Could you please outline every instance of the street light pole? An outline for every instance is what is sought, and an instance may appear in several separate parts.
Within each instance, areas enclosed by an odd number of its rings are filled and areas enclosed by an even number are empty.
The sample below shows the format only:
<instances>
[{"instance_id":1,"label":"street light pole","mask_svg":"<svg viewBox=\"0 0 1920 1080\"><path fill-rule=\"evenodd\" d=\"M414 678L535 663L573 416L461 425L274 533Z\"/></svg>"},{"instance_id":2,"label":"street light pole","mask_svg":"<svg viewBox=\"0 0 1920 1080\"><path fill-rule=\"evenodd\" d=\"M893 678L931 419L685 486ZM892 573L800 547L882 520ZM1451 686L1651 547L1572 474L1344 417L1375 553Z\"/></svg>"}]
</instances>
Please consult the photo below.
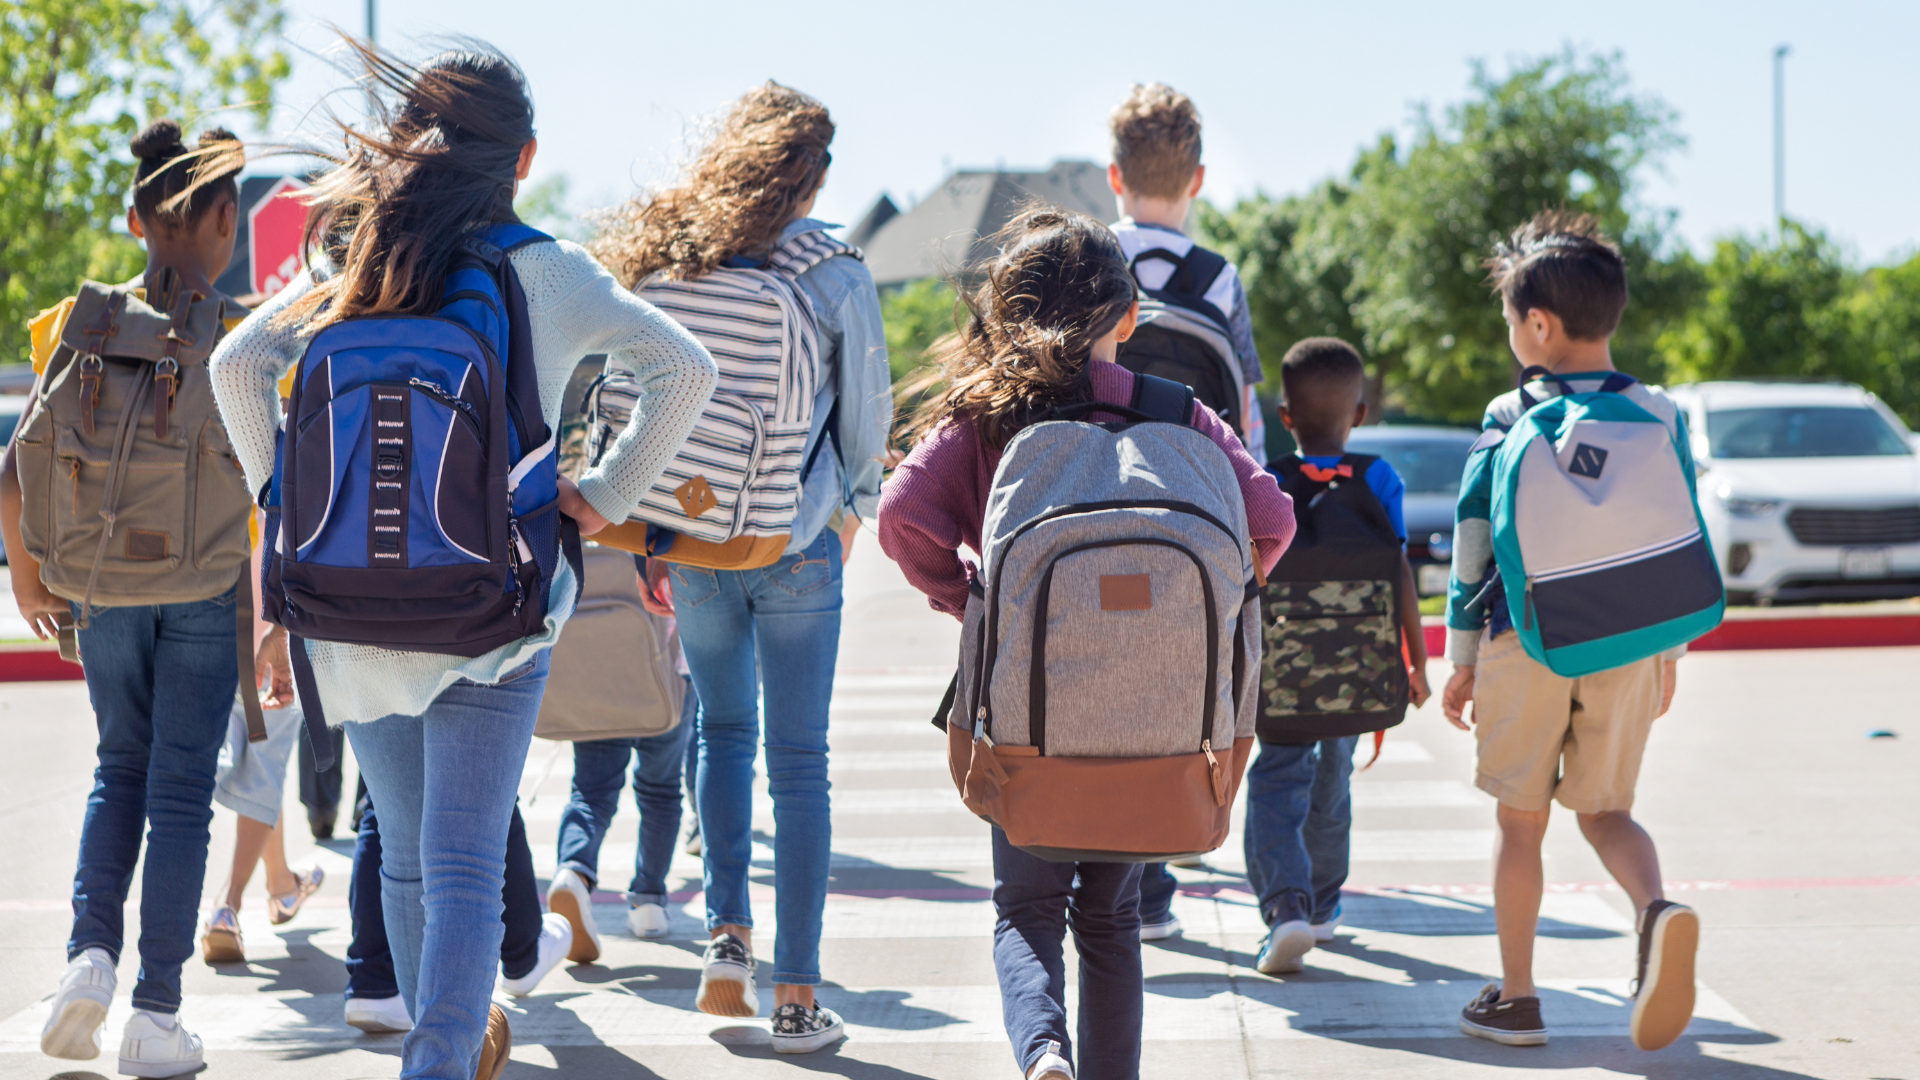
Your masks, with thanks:
<instances>
[{"instance_id":1,"label":"street light pole","mask_svg":"<svg viewBox=\"0 0 1920 1080\"><path fill-rule=\"evenodd\" d=\"M366 0L365 9L366 38L370 43L376 41L376 0Z\"/></svg>"},{"instance_id":2,"label":"street light pole","mask_svg":"<svg viewBox=\"0 0 1920 1080\"><path fill-rule=\"evenodd\" d=\"M1774 100L1773 148L1774 154L1774 212L1776 227L1783 231L1786 219L1784 200L1785 167L1784 150L1784 61L1790 51L1790 46L1783 44L1776 47L1773 54Z\"/></svg>"}]
</instances>

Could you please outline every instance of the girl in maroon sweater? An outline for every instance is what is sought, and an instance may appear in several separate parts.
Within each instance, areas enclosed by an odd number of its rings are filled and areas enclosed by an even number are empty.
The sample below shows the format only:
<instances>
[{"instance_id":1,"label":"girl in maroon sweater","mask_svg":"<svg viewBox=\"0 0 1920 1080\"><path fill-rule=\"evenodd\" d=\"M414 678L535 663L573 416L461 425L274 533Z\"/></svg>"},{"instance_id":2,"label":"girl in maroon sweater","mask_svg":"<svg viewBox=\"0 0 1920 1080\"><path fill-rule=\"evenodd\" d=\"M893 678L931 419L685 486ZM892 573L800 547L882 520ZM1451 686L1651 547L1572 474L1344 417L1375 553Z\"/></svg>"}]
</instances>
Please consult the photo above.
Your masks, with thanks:
<instances>
[{"instance_id":1,"label":"girl in maroon sweater","mask_svg":"<svg viewBox=\"0 0 1920 1080\"><path fill-rule=\"evenodd\" d=\"M880 544L936 609L961 618L975 566L958 555L962 544L978 555L988 495L1005 447L1022 426L1061 406L1089 401L1129 403L1135 376L1113 362L1117 346L1132 334L1137 314L1134 283L1114 234L1092 218L1061 210L1034 207L1017 217L999 237L998 252L966 300L970 315L964 329L937 342L932 353L945 391L929 398L913 424L919 442L883 488L879 516ZM994 952L1007 1030L1024 1077L1040 1080L1138 1080L1143 1011L1139 909L1140 863L1051 863L1014 847L999 828L993 829L996 923ZM1274 566L1295 532L1291 502L1216 414L1196 402L1190 422L1226 452L1242 488L1249 528L1263 574ZM1063 939L1070 909L1080 963L1079 1070L1076 1074L1064 1000ZM1119 415L1094 412L1087 419L1120 421Z\"/></svg>"}]
</instances>

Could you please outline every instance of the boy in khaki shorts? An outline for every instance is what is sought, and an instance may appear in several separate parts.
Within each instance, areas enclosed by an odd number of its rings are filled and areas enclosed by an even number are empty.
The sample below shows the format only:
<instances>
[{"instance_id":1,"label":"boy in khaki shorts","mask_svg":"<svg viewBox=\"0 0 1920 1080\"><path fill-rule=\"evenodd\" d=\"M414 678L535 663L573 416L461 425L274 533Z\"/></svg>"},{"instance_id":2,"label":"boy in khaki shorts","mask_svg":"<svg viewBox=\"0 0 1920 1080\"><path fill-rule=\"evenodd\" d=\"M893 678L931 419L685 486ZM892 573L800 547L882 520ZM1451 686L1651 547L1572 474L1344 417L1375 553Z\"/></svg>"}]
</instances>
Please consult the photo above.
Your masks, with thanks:
<instances>
[{"instance_id":1,"label":"boy in khaki shorts","mask_svg":"<svg viewBox=\"0 0 1920 1080\"><path fill-rule=\"evenodd\" d=\"M1510 1045L1543 1045L1548 1038L1532 976L1533 943L1544 886L1541 850L1553 800L1576 813L1582 833L1636 907L1640 967L1630 1025L1634 1041L1641 1049L1660 1049L1677 1039L1691 1019L1699 921L1692 909L1665 900L1654 841L1629 813L1650 727L1672 702L1679 650L1578 678L1561 677L1527 655L1515 632L1499 582L1486 582L1494 561L1490 525L1493 453L1477 444L1462 477L1448 615L1448 657L1456 667L1443 693L1443 710L1453 725L1477 733L1477 786L1498 798L1494 893L1504 981L1489 985L1461 1013L1462 1032ZM1523 366L1542 366L1581 392L1596 390L1614 371L1608 344L1628 301L1624 261L1590 218L1547 211L1514 232L1486 263L1501 299L1513 352ZM1685 423L1664 391L1635 382L1622 393L1668 425L1685 454ZM1486 410L1483 430L1505 432L1524 412L1518 390L1495 399ZM1561 392L1553 379L1528 386L1535 399Z\"/></svg>"}]
</instances>

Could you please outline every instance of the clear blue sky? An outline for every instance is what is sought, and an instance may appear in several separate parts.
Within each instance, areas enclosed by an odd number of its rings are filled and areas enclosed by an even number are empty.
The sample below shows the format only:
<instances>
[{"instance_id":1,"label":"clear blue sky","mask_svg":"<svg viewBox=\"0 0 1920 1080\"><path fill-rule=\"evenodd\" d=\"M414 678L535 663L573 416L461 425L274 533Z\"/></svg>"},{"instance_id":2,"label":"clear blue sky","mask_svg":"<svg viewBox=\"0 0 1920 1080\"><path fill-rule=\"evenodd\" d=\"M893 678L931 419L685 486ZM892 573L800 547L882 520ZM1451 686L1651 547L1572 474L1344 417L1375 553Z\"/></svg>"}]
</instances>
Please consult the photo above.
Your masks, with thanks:
<instances>
[{"instance_id":1,"label":"clear blue sky","mask_svg":"<svg viewBox=\"0 0 1920 1080\"><path fill-rule=\"evenodd\" d=\"M575 209L608 204L668 174L691 124L763 78L775 78L823 99L839 124L833 173L819 205L821 215L851 224L883 190L903 205L935 187L947 167L1040 166L1062 156L1105 160L1105 115L1132 81L1166 81L1194 97L1206 121L1207 196L1222 202L1257 191L1292 193L1348 168L1357 150L1387 130L1403 131L1417 103L1441 105L1464 96L1473 58L1503 70L1508 60L1575 47L1622 53L1634 88L1672 105L1688 144L1648 178L1648 203L1678 210L1681 235L1699 250L1722 234L1767 228L1771 213L1771 49L1792 45L1787 71L1787 202L1789 213L1826 228L1865 261L1879 261L1920 248L1920 68L1911 51L1920 37L1920 4L1747 2L1485 3L1028 3L686 2L673 4L570 0L379 0L380 42L418 56L433 34L466 33L494 42L524 65L535 93L541 148L535 177L567 173ZM310 51L328 47L327 21L362 32L364 0L289 0L289 39ZM338 81L326 63L300 53L278 124L291 126Z\"/></svg>"}]
</instances>

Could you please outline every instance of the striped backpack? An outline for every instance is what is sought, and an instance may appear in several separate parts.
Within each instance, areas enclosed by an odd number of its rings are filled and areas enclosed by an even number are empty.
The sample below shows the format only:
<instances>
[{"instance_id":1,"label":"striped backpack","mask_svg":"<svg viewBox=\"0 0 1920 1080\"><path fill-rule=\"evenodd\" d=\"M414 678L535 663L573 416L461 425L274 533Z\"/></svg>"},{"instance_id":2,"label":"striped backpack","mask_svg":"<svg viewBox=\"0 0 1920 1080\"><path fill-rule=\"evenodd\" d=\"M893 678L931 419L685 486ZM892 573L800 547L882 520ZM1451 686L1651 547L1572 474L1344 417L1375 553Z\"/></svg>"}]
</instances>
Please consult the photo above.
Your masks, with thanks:
<instances>
[{"instance_id":1,"label":"striped backpack","mask_svg":"<svg viewBox=\"0 0 1920 1080\"><path fill-rule=\"evenodd\" d=\"M637 285L635 292L681 324L707 348L718 368L718 384L694 431L628 521L595 534L596 543L684 564L719 569L749 569L777 562L787 547L803 477L832 433L826 430L810 456L806 453L818 389L818 327L812 304L796 280L802 273L839 254L860 258L859 250L813 230L790 239L774 251L763 268L722 268L692 280L670 280L658 273ZM588 394L589 453L594 460L624 429L638 396L638 384L631 372L609 371Z\"/></svg>"},{"instance_id":2,"label":"striped backpack","mask_svg":"<svg viewBox=\"0 0 1920 1080\"><path fill-rule=\"evenodd\" d=\"M1493 452L1492 538L1496 563L1513 623L1528 655L1564 677L1576 677L1629 664L1691 641L1717 626L1724 612L1724 590L1699 511L1682 421L1673 430L1626 394L1637 380L1615 372L1594 392L1575 392L1570 383L1538 367L1529 367L1518 395L1522 414L1509 431L1489 430L1475 447ZM1525 387L1535 377L1554 379L1562 393L1539 402Z\"/></svg>"}]
</instances>

